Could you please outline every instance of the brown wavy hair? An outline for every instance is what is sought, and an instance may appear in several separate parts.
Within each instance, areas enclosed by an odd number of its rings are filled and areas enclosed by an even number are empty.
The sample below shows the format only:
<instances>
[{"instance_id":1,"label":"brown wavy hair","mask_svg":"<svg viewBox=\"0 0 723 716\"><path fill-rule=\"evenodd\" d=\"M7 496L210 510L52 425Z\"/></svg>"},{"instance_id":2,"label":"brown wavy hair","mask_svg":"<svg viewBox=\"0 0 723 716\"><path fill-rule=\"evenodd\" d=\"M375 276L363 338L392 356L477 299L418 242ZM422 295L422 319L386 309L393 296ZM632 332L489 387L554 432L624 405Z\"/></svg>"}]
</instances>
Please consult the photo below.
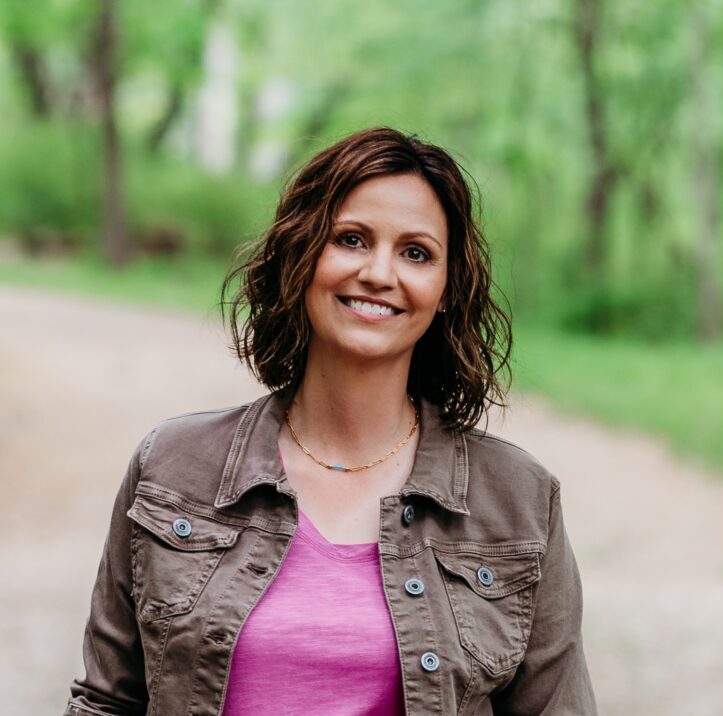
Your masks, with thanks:
<instances>
[{"instance_id":1,"label":"brown wavy hair","mask_svg":"<svg viewBox=\"0 0 723 716\"><path fill-rule=\"evenodd\" d=\"M257 241L238 247L221 289L221 312L232 333L232 347L240 360L247 363L255 376L273 391L298 388L305 368L310 329L304 298L318 258L332 233L333 218L348 193L361 182L382 175L413 173L422 177L430 184L446 213L449 237L448 266L444 313L438 313L414 348L408 381L409 394L425 398L438 407L443 424L450 430L465 430L475 425L492 404L504 407L510 377L509 360L512 343L510 318L491 293L499 290L492 279L489 247L474 217L473 196L463 170L443 149L385 126L356 132L315 155L284 187L272 225ZM504 373L508 376L504 385L499 376Z\"/></svg>"}]
</instances>

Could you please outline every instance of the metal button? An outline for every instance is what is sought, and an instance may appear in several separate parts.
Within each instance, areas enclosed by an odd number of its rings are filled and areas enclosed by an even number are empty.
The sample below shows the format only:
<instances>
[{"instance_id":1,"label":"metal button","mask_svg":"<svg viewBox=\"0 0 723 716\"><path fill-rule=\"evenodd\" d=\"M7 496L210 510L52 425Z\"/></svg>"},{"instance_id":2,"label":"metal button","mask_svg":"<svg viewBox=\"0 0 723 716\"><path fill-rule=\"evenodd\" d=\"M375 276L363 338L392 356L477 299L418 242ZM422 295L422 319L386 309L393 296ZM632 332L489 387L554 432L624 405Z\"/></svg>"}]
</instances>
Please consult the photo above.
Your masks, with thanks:
<instances>
[{"instance_id":1,"label":"metal button","mask_svg":"<svg viewBox=\"0 0 723 716\"><path fill-rule=\"evenodd\" d=\"M415 578L410 578L405 582L404 586L406 591L411 595L416 596L422 594L424 590L424 585L421 579Z\"/></svg>"},{"instance_id":2,"label":"metal button","mask_svg":"<svg viewBox=\"0 0 723 716\"><path fill-rule=\"evenodd\" d=\"M182 538L188 537L192 532L192 526L189 520L185 518L178 518L172 523L172 528L176 535Z\"/></svg>"},{"instance_id":3,"label":"metal button","mask_svg":"<svg viewBox=\"0 0 723 716\"><path fill-rule=\"evenodd\" d=\"M411 505L405 505L402 515L402 521L405 526L409 526L414 519L415 515L414 507Z\"/></svg>"},{"instance_id":4,"label":"metal button","mask_svg":"<svg viewBox=\"0 0 723 716\"><path fill-rule=\"evenodd\" d=\"M421 660L421 664L424 670L430 672L436 671L438 669L440 661L438 656L432 652L427 652L422 655Z\"/></svg>"},{"instance_id":5,"label":"metal button","mask_svg":"<svg viewBox=\"0 0 723 716\"><path fill-rule=\"evenodd\" d=\"M492 571L488 568L483 566L477 570L477 575L480 582L483 586L489 586L493 584L494 579Z\"/></svg>"}]
</instances>

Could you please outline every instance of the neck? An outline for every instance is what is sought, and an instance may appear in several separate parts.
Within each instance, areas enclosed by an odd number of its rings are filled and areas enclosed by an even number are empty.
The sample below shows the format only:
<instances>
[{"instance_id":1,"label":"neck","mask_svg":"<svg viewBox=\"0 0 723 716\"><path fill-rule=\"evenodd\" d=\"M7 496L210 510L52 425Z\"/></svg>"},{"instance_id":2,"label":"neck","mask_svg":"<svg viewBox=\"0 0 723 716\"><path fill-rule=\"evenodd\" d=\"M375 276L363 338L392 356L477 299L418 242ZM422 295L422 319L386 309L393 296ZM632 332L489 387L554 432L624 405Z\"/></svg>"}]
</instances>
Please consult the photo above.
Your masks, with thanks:
<instances>
[{"instance_id":1,"label":"neck","mask_svg":"<svg viewBox=\"0 0 723 716\"><path fill-rule=\"evenodd\" d=\"M306 370L300 386L294 396L289 412L295 429L306 446L328 461L338 461L346 464L361 463L378 458L408 433L414 421L414 409L407 395L408 359L378 364L366 362L362 364L335 360L327 354L317 354L310 348Z\"/></svg>"}]
</instances>

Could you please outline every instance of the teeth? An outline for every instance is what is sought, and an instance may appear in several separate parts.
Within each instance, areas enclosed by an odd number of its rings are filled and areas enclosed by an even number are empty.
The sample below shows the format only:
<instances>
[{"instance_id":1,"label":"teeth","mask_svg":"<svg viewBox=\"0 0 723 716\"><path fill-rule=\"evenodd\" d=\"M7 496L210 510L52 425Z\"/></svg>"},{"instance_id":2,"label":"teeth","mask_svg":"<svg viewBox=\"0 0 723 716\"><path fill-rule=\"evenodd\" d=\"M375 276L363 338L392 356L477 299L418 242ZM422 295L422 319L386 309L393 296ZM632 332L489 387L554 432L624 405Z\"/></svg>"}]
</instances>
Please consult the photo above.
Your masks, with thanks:
<instances>
[{"instance_id":1,"label":"teeth","mask_svg":"<svg viewBox=\"0 0 723 716\"><path fill-rule=\"evenodd\" d=\"M349 306L354 309L362 312L374 315L394 315L394 310L390 307L352 299L347 302Z\"/></svg>"}]
</instances>

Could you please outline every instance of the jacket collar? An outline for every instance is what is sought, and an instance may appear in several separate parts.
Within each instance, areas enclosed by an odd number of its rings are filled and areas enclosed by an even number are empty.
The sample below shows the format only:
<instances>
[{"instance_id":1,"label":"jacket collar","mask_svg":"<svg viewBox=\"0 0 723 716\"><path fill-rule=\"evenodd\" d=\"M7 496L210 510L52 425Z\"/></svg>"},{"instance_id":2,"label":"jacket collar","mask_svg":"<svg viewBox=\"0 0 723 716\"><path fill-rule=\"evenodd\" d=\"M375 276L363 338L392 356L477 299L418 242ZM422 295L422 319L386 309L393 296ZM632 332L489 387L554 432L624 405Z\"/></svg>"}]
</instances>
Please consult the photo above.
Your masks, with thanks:
<instances>
[{"instance_id":1,"label":"jacket collar","mask_svg":"<svg viewBox=\"0 0 723 716\"><path fill-rule=\"evenodd\" d=\"M291 496L295 494L285 477L278 450L278 434L293 396L288 390L269 394L251 403L238 423L225 465L215 504L220 509L236 502L250 489L261 484L275 485L277 490ZM400 496L421 495L429 498L445 509L455 513L470 515L466 502L469 473L466 441L463 433L450 433L444 430L436 407L422 398L420 413L420 434L412 472L400 491Z\"/></svg>"}]
</instances>

